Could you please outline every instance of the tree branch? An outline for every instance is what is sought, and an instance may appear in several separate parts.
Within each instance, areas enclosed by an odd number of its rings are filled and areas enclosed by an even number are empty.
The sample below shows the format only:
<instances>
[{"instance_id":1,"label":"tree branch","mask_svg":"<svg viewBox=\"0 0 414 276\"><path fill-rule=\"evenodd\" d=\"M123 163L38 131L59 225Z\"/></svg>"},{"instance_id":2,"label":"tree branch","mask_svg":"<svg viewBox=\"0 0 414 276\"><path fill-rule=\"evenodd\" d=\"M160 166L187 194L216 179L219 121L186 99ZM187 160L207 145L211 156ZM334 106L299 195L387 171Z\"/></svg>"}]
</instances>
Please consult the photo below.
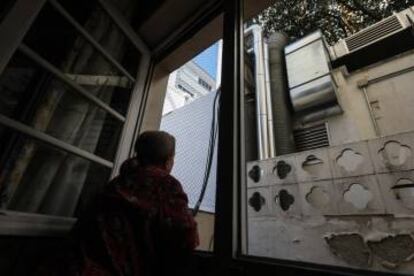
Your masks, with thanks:
<instances>
[{"instance_id":1,"label":"tree branch","mask_svg":"<svg viewBox=\"0 0 414 276\"><path fill-rule=\"evenodd\" d=\"M381 20L382 18L382 16L368 9L358 0L351 0L354 6L350 5L346 0L338 0L341 4L345 6L351 10L356 11L360 11L364 14L377 21Z\"/></svg>"}]
</instances>

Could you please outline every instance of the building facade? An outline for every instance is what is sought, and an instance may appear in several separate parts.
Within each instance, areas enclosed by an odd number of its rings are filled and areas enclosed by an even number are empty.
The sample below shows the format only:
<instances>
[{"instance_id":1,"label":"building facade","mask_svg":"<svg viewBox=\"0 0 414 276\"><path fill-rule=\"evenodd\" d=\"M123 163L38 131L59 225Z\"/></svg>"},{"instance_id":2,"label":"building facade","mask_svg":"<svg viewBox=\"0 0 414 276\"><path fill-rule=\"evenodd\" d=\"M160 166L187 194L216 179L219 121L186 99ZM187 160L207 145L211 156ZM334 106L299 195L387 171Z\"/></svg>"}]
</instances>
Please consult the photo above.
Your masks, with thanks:
<instances>
[{"instance_id":1,"label":"building facade","mask_svg":"<svg viewBox=\"0 0 414 276\"><path fill-rule=\"evenodd\" d=\"M163 115L171 112L207 94L215 89L216 85L216 81L194 61L190 61L172 73L170 75L168 82L166 95L163 108Z\"/></svg>"},{"instance_id":2,"label":"building facade","mask_svg":"<svg viewBox=\"0 0 414 276\"><path fill-rule=\"evenodd\" d=\"M289 153L278 154L275 158L250 162L247 167L248 237L248 251L250 255L279 259L286 259L348 267L379 270L388 273L393 272L412 273L414 264L412 260L414 237L413 205L414 161L414 96L413 92L414 68L414 41L409 23L414 17L413 9L407 9L369 27L329 48L329 56L325 54L323 43L312 34L284 48L289 89L288 94L293 107L292 116L292 127L295 146ZM275 118L280 117L280 108L275 108ZM340 53L341 45L347 50L345 54ZM392 21L392 28L383 28ZM326 63L320 64L325 57ZM276 137L282 135L276 131Z\"/></svg>"}]
</instances>

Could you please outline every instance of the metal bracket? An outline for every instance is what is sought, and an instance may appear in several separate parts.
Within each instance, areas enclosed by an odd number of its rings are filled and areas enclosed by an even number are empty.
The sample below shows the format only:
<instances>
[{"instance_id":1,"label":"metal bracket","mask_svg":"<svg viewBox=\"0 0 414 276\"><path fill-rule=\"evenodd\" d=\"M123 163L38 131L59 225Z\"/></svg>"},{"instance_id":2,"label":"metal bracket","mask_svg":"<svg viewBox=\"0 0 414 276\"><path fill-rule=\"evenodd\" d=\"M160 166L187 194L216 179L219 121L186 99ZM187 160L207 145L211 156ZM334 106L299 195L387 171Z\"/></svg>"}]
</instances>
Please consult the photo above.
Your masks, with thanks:
<instances>
[{"instance_id":1,"label":"metal bracket","mask_svg":"<svg viewBox=\"0 0 414 276\"><path fill-rule=\"evenodd\" d=\"M369 82L368 78L365 78L358 80L357 83L358 88L361 88L359 89L369 86Z\"/></svg>"},{"instance_id":2,"label":"metal bracket","mask_svg":"<svg viewBox=\"0 0 414 276\"><path fill-rule=\"evenodd\" d=\"M73 81L80 85L97 86L112 86L117 87L128 88L129 89L133 87L133 84L127 77L123 76L116 76L92 75L72 74L64 74Z\"/></svg>"}]
</instances>

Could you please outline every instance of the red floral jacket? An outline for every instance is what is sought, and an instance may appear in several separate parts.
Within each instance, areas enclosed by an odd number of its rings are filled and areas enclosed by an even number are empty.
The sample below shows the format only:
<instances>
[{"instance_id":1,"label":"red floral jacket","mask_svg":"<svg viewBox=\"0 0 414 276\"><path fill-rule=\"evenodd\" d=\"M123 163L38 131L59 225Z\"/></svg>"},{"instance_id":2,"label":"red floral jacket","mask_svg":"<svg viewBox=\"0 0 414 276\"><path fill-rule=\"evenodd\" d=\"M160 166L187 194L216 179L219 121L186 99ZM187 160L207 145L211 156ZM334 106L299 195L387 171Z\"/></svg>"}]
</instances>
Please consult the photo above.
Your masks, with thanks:
<instances>
[{"instance_id":1,"label":"red floral jacket","mask_svg":"<svg viewBox=\"0 0 414 276\"><path fill-rule=\"evenodd\" d=\"M173 273L186 266L192 251L199 245L197 226L188 208L188 200L178 180L160 168L142 168L136 167L126 169L124 165L120 175L111 181L103 193L98 197L89 214L80 219L74 230L80 242L82 252L84 256L84 263L81 275L161 275Z\"/></svg>"}]
</instances>

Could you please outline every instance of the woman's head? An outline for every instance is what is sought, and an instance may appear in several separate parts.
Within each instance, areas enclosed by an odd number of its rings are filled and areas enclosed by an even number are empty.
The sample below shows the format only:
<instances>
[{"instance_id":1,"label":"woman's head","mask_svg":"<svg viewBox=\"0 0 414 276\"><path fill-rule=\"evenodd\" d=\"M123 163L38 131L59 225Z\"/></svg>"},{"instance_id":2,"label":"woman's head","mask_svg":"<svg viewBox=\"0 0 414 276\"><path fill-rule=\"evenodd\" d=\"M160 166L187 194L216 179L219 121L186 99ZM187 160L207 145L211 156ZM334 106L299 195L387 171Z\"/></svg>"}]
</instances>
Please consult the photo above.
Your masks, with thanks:
<instances>
[{"instance_id":1,"label":"woman's head","mask_svg":"<svg viewBox=\"0 0 414 276\"><path fill-rule=\"evenodd\" d=\"M144 166L154 166L159 167L168 171L169 172L171 171L174 164L175 146L175 138L167 132L161 131L146 131L139 135L135 145L135 151L137 155L137 159L140 165Z\"/></svg>"}]
</instances>

